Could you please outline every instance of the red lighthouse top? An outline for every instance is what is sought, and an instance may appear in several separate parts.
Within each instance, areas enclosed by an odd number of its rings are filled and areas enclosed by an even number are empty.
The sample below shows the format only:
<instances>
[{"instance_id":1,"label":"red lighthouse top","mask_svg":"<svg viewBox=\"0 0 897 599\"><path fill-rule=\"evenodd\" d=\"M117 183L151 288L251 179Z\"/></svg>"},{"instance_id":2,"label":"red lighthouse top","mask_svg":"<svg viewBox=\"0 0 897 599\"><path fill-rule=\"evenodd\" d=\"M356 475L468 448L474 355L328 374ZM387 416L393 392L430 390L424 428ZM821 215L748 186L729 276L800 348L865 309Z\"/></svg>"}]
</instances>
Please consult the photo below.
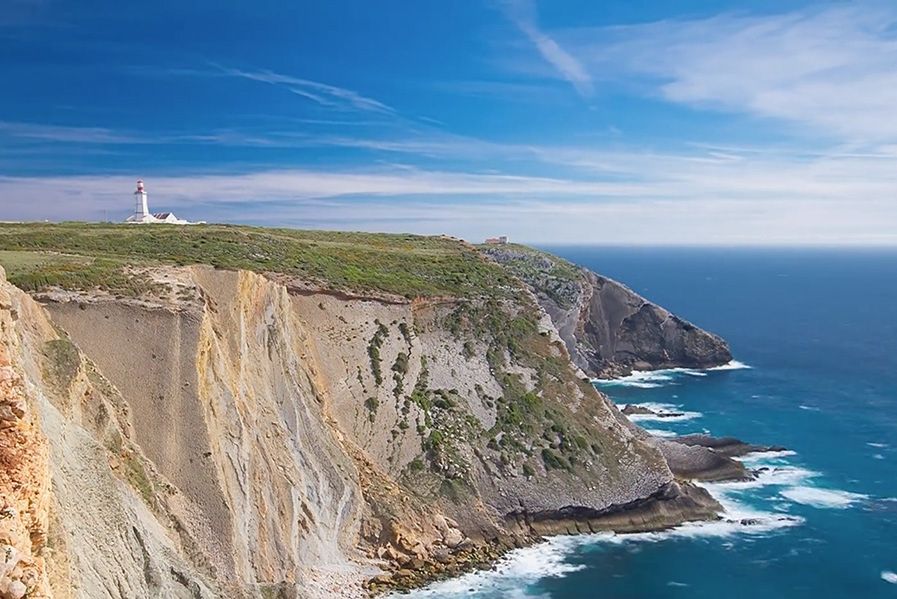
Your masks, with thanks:
<instances>
[{"instance_id":1,"label":"red lighthouse top","mask_svg":"<svg viewBox=\"0 0 897 599\"><path fill-rule=\"evenodd\" d=\"M138 179L137 182L137 188L136 193L140 193L144 192L144 183L142 179Z\"/></svg>"}]
</instances>

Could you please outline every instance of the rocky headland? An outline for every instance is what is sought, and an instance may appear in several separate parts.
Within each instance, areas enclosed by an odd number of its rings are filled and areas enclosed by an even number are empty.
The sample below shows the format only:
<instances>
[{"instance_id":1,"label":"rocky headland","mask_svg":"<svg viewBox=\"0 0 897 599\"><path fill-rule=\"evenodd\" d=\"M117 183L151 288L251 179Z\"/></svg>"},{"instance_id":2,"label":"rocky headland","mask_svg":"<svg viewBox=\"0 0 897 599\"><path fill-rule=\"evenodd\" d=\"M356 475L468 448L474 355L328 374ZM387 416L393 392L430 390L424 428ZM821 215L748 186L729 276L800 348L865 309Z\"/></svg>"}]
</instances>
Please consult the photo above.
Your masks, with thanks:
<instances>
[{"instance_id":1,"label":"rocky headland","mask_svg":"<svg viewBox=\"0 0 897 599\"><path fill-rule=\"evenodd\" d=\"M707 438L656 439L631 422L587 378L652 368L717 366L732 359L725 343L609 280L527 247L478 248L450 238L330 233L208 226L186 228L35 224L0 226L0 261L9 273L0 277L0 460L8 466L0 483L0 540L8 558L0 570L0 598L57 597L353 597L413 586L488 563L506 551L558 533L661 530L687 521L717 519L723 508L694 481L748 478L734 457L754 446Z\"/></svg>"},{"instance_id":2,"label":"rocky headland","mask_svg":"<svg viewBox=\"0 0 897 599\"><path fill-rule=\"evenodd\" d=\"M545 312L549 315L565 345L573 362L592 378L613 378L630 374L635 370L645 371L680 367L700 369L724 365L733 359L725 340L703 330L645 299L622 284L570 263L556 256L524 246L508 244L504 245L483 246L483 252L491 259L505 267L525 282Z\"/></svg>"}]
</instances>

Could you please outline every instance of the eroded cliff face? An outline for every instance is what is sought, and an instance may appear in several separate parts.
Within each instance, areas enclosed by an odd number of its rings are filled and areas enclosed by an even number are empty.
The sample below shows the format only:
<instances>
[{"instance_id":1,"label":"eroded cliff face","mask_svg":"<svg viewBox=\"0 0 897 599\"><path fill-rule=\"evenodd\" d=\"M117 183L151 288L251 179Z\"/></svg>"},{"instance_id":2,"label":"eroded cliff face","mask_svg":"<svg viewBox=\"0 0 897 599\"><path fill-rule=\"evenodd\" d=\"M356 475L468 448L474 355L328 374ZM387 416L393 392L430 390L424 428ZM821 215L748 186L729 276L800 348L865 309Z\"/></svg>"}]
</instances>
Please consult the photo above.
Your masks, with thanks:
<instances>
[{"instance_id":1,"label":"eroded cliff face","mask_svg":"<svg viewBox=\"0 0 897 599\"><path fill-rule=\"evenodd\" d=\"M7 599L19 599L27 594L33 597L47 597L49 586L43 555L47 545L50 495L50 480L47 445L34 410L35 400L27 388L22 375L20 343L14 329L16 316L9 291L0 287L0 509L0 587L0 597Z\"/></svg>"},{"instance_id":2,"label":"eroded cliff face","mask_svg":"<svg viewBox=\"0 0 897 599\"><path fill-rule=\"evenodd\" d=\"M543 318L525 291L517 300L349 298L303 286L288 286L254 273L197 267L163 267L150 272L169 290L165 296L131 301L97 293L44 295L45 308L3 281L0 286L11 298L0 306L0 319L11 375L35 421L20 420L35 449L27 470L44 484L26 484L36 495L34 513L22 525L33 545L20 548L34 585L43 584L52 597L321 597L362 595L362 582L384 569L402 568L382 582L415 582L416 571L447 572L454 558L484 545L511 546L534 534L612 529L627 530L661 528L686 520L713 517L720 507L701 490L675 480L661 451L579 375L552 322Z\"/></svg>"},{"instance_id":3,"label":"eroded cliff face","mask_svg":"<svg viewBox=\"0 0 897 599\"><path fill-rule=\"evenodd\" d=\"M622 284L542 252L521 246L494 246L483 249L484 253L525 281L558 330L574 363L592 378L608 378L630 374L634 370L653 370L678 367L705 368L724 365L733 359L726 341L715 335L703 330L645 299Z\"/></svg>"}]
</instances>

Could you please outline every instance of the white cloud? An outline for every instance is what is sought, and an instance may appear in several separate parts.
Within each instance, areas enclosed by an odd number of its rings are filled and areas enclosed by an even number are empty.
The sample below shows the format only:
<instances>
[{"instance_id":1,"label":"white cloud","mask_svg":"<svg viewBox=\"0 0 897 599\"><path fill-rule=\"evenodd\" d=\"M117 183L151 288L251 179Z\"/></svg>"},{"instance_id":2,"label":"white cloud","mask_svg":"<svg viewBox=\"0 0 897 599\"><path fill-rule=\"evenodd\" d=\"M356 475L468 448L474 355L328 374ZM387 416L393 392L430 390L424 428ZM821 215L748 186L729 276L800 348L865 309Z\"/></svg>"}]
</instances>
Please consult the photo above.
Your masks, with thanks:
<instances>
[{"instance_id":1,"label":"white cloud","mask_svg":"<svg viewBox=\"0 0 897 599\"><path fill-rule=\"evenodd\" d=\"M578 170L578 177L537 177L392 168L371 171L277 170L242 174L198 174L147 178L153 208L172 210L193 219L297 226L447 233L474 239L500 231L531 241L672 244L846 244L897 245L897 154L863 155L835 152L817 155L765 154L733 148L674 154L661 154L632 151L604 152L573 148L526 148ZM71 219L124 218L130 209L133 178L121 176L68 176L60 177L0 177L0 219Z\"/></svg>"},{"instance_id":2,"label":"white cloud","mask_svg":"<svg viewBox=\"0 0 897 599\"><path fill-rule=\"evenodd\" d=\"M563 78L570 82L579 93L584 96L590 95L593 90L592 78L583 66L554 39L539 28L535 5L532 0L503 0L502 5L511 20L532 43L544 60L554 67Z\"/></svg>"},{"instance_id":3,"label":"white cloud","mask_svg":"<svg viewBox=\"0 0 897 599\"><path fill-rule=\"evenodd\" d=\"M696 20L673 20L628 26L575 29L553 33L595 77L643 75L656 82L655 92L671 102L749 114L799 124L820 135L860 143L897 140L897 7L893 3L841 3L803 12L760 16L728 15Z\"/></svg>"}]
</instances>

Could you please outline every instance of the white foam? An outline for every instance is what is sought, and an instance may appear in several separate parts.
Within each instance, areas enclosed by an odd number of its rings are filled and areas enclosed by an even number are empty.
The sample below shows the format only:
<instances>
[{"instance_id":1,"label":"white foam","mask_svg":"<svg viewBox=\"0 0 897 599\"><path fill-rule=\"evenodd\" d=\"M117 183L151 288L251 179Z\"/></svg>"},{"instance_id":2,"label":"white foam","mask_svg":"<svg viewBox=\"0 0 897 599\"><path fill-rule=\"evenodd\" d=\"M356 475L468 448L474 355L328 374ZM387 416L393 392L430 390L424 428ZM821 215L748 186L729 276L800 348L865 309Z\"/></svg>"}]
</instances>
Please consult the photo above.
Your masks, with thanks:
<instances>
[{"instance_id":1,"label":"white foam","mask_svg":"<svg viewBox=\"0 0 897 599\"><path fill-rule=\"evenodd\" d=\"M577 547L585 542L586 536L557 536L535 546L511 551L498 561L493 570L472 572L459 577L435 583L400 597L425 598L493 596L524 597L531 598L540 596L528 594L525 589L526 585L543 578L558 577L583 569L584 566L567 563L566 558Z\"/></svg>"},{"instance_id":2,"label":"white foam","mask_svg":"<svg viewBox=\"0 0 897 599\"><path fill-rule=\"evenodd\" d=\"M803 410L808 411L818 412L821 411L821 408L801 404L798 407Z\"/></svg>"},{"instance_id":3,"label":"white foam","mask_svg":"<svg viewBox=\"0 0 897 599\"><path fill-rule=\"evenodd\" d=\"M796 455L796 452L789 450L782 450L778 451L759 451L746 454L738 459L747 465L755 466L762 465L769 463L774 463L786 457L790 457Z\"/></svg>"},{"instance_id":4,"label":"white foam","mask_svg":"<svg viewBox=\"0 0 897 599\"><path fill-rule=\"evenodd\" d=\"M634 371L629 375L624 377L613 379L593 379L592 382L605 386L619 386L641 388L658 388L675 380L671 371L659 370L657 371Z\"/></svg>"},{"instance_id":5,"label":"white foam","mask_svg":"<svg viewBox=\"0 0 897 599\"><path fill-rule=\"evenodd\" d=\"M867 445L876 448L885 448L889 447L889 445L885 443L871 442L869 442L865 444Z\"/></svg>"},{"instance_id":6,"label":"white foam","mask_svg":"<svg viewBox=\"0 0 897 599\"><path fill-rule=\"evenodd\" d=\"M897 584L897 573L890 571L882 571L881 576L882 580L891 584Z\"/></svg>"},{"instance_id":7,"label":"white foam","mask_svg":"<svg viewBox=\"0 0 897 599\"><path fill-rule=\"evenodd\" d=\"M676 437L677 435L675 432L666 430L656 429L645 429L646 432L653 436L658 437L662 437L667 438Z\"/></svg>"},{"instance_id":8,"label":"white foam","mask_svg":"<svg viewBox=\"0 0 897 599\"><path fill-rule=\"evenodd\" d=\"M791 487L802 484L819 473L797 467L785 466L771 468L756 473L756 478L752 480L713 483L713 488L718 491L723 490L741 491L771 486Z\"/></svg>"},{"instance_id":9,"label":"white foam","mask_svg":"<svg viewBox=\"0 0 897 599\"><path fill-rule=\"evenodd\" d=\"M649 389L662 387L669 384L673 384L681 376L703 377L712 371L722 371L748 369L752 367L735 359L726 364L705 369L681 368L675 368L646 371L635 370L629 375L624 377L607 379L592 379L592 383L604 386L619 386Z\"/></svg>"},{"instance_id":10,"label":"white foam","mask_svg":"<svg viewBox=\"0 0 897 599\"><path fill-rule=\"evenodd\" d=\"M706 369L706 370L711 371L726 371L731 370L752 369L753 367L737 360L732 360L726 364Z\"/></svg>"},{"instance_id":11,"label":"white foam","mask_svg":"<svg viewBox=\"0 0 897 599\"><path fill-rule=\"evenodd\" d=\"M635 414L627 415L630 421L635 422L643 422L647 421L662 422L680 422L699 418L704 415L701 412L681 410L681 406L673 404L650 402L631 404L632 405L650 410L654 414ZM627 404L617 405L621 410L625 408Z\"/></svg>"},{"instance_id":12,"label":"white foam","mask_svg":"<svg viewBox=\"0 0 897 599\"><path fill-rule=\"evenodd\" d=\"M635 370L629 375L624 377L609 379L593 379L592 382L606 386L623 386L641 388L657 388L675 382L676 378L681 375L700 377L707 376L706 372L697 369L681 368L673 368L671 369L665 369L646 371Z\"/></svg>"},{"instance_id":13,"label":"white foam","mask_svg":"<svg viewBox=\"0 0 897 599\"><path fill-rule=\"evenodd\" d=\"M795 502L819 508L829 508L844 509L859 501L866 500L868 496L861 494L846 491L825 489L805 486L799 486L786 489L780 492L780 495Z\"/></svg>"}]
</instances>

